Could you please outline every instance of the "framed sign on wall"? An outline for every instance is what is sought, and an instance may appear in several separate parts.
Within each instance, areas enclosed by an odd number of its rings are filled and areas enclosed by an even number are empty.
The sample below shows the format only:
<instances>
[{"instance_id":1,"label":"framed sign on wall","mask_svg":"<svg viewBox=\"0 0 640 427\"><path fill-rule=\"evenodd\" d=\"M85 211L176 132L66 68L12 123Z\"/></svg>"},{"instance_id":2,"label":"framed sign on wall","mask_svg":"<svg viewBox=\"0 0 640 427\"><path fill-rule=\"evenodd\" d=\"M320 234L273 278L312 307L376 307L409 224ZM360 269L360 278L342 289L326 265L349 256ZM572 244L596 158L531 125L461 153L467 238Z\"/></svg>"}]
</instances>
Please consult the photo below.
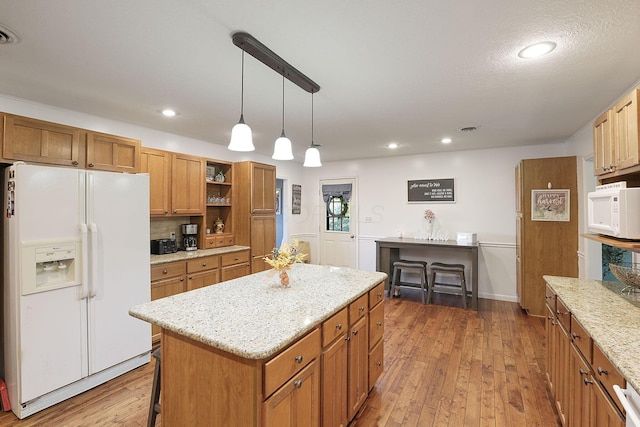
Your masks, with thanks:
<instances>
[{"instance_id":1,"label":"framed sign on wall","mask_svg":"<svg viewBox=\"0 0 640 427\"><path fill-rule=\"evenodd\" d=\"M455 178L447 178L444 179L409 180L407 189L408 193L408 202L421 203L430 202L455 203Z\"/></svg>"},{"instance_id":2,"label":"framed sign on wall","mask_svg":"<svg viewBox=\"0 0 640 427\"><path fill-rule=\"evenodd\" d=\"M292 214L300 214L301 212L301 185L293 184L292 187Z\"/></svg>"},{"instance_id":3,"label":"framed sign on wall","mask_svg":"<svg viewBox=\"0 0 640 427\"><path fill-rule=\"evenodd\" d=\"M531 221L562 221L566 222L570 221L570 189L565 189L551 190L548 189L544 190L532 190L531 207Z\"/></svg>"}]
</instances>

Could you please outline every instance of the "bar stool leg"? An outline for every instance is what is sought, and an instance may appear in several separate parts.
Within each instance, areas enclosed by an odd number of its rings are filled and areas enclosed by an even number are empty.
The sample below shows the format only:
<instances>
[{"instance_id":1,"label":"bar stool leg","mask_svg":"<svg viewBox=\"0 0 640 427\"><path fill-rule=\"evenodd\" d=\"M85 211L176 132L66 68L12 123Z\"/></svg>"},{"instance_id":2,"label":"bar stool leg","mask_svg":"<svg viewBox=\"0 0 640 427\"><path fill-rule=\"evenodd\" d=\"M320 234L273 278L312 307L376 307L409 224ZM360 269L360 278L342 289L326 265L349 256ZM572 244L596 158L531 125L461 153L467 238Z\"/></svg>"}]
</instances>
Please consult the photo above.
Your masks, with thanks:
<instances>
[{"instance_id":1,"label":"bar stool leg","mask_svg":"<svg viewBox=\"0 0 640 427\"><path fill-rule=\"evenodd\" d=\"M436 272L432 270L431 273L431 278L430 282L427 283L428 290L426 303L430 305L432 297L434 283L435 283Z\"/></svg>"},{"instance_id":2,"label":"bar stool leg","mask_svg":"<svg viewBox=\"0 0 640 427\"><path fill-rule=\"evenodd\" d=\"M150 427L156 426L155 425L157 414L161 412L161 405L159 402L160 397L161 381L161 358L160 347L153 352L153 356L156 360L150 405L148 418L148 422L147 426Z\"/></svg>"},{"instance_id":3,"label":"bar stool leg","mask_svg":"<svg viewBox=\"0 0 640 427\"><path fill-rule=\"evenodd\" d=\"M420 279L421 281L421 296L422 304L424 304L426 303L425 298L426 273L423 269L422 272Z\"/></svg>"},{"instance_id":4,"label":"bar stool leg","mask_svg":"<svg viewBox=\"0 0 640 427\"><path fill-rule=\"evenodd\" d=\"M467 307L467 292L465 278L464 273L463 271L459 273L459 278L461 286L461 290L463 301L463 307L466 311Z\"/></svg>"},{"instance_id":5,"label":"bar stool leg","mask_svg":"<svg viewBox=\"0 0 640 427\"><path fill-rule=\"evenodd\" d=\"M398 268L394 266L393 270L391 283L390 288L390 297L394 297L395 288L396 286L397 280L399 280L399 276L400 272Z\"/></svg>"}]
</instances>

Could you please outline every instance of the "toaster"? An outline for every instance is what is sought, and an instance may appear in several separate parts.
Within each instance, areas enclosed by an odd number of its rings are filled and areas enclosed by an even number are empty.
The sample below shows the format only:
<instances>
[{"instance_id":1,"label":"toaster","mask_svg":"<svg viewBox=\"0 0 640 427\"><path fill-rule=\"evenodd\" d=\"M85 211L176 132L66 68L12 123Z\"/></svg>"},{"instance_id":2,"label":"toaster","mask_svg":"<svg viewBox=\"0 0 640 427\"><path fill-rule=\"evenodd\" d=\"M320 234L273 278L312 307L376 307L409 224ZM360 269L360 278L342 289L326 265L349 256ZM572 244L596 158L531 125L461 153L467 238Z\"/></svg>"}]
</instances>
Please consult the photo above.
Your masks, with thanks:
<instances>
[{"instance_id":1,"label":"toaster","mask_svg":"<svg viewBox=\"0 0 640 427\"><path fill-rule=\"evenodd\" d=\"M175 239L157 239L155 240L151 240L151 254L155 254L159 255L173 253L177 252L177 245Z\"/></svg>"}]
</instances>

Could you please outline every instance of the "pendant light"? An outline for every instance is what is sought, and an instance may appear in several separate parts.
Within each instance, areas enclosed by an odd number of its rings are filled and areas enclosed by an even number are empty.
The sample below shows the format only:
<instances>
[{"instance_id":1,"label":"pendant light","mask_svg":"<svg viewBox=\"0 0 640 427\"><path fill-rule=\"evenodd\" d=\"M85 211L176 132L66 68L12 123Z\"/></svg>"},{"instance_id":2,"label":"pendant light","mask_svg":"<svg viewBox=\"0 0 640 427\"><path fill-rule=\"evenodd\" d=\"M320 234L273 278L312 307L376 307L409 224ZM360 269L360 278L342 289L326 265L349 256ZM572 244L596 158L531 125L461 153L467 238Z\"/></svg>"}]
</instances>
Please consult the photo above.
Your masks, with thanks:
<instances>
[{"instance_id":1,"label":"pendant light","mask_svg":"<svg viewBox=\"0 0 640 427\"><path fill-rule=\"evenodd\" d=\"M284 127L285 105L285 98L284 94L285 86L285 71L283 71L282 98L282 132L280 137L276 139L272 159L279 160L290 160L294 159L291 142L285 135Z\"/></svg>"},{"instance_id":2,"label":"pendant light","mask_svg":"<svg viewBox=\"0 0 640 427\"><path fill-rule=\"evenodd\" d=\"M244 48L242 51L242 67L241 90L241 115L238 123L233 127L230 142L228 146L228 150L234 151L247 152L255 150L252 139L252 132L250 127L244 122L243 113L244 83Z\"/></svg>"},{"instance_id":3,"label":"pendant light","mask_svg":"<svg viewBox=\"0 0 640 427\"><path fill-rule=\"evenodd\" d=\"M321 167L320 154L318 148L316 148L321 146L314 143L313 135L314 125L314 120L313 97L313 91L311 94L311 143L309 147L305 153L305 159L303 165L305 167Z\"/></svg>"}]
</instances>

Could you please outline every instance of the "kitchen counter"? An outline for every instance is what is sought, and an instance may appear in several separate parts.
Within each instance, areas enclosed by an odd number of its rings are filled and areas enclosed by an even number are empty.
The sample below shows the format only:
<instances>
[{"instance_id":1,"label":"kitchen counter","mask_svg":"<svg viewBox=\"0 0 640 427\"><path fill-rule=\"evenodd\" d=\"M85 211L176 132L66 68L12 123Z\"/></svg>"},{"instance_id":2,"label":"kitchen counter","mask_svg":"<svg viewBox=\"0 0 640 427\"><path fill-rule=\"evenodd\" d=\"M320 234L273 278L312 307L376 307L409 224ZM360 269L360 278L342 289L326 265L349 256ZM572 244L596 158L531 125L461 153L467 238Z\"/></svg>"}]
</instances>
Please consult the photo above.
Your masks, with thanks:
<instances>
[{"instance_id":1,"label":"kitchen counter","mask_svg":"<svg viewBox=\"0 0 640 427\"><path fill-rule=\"evenodd\" d=\"M282 287L274 270L270 270L154 301L131 308L131 315L220 350L248 359L258 360L270 357L317 326L332 315L387 278L385 273L363 271L345 268L296 263L289 272L292 285L288 288Z\"/></svg>"},{"instance_id":2,"label":"kitchen counter","mask_svg":"<svg viewBox=\"0 0 640 427\"><path fill-rule=\"evenodd\" d=\"M597 281L553 276L544 276L545 280L570 311L577 319L594 341L635 390L640 392L640 294L629 295L619 293L626 285L616 282Z\"/></svg>"},{"instance_id":3,"label":"kitchen counter","mask_svg":"<svg viewBox=\"0 0 640 427\"><path fill-rule=\"evenodd\" d=\"M250 247L246 246L233 245L231 246L227 246L209 249L199 249L195 251L179 251L175 253L159 255L152 254L150 257L150 265L156 265L177 261L181 261L213 255L217 255L229 253L246 250L250 250Z\"/></svg>"}]
</instances>

